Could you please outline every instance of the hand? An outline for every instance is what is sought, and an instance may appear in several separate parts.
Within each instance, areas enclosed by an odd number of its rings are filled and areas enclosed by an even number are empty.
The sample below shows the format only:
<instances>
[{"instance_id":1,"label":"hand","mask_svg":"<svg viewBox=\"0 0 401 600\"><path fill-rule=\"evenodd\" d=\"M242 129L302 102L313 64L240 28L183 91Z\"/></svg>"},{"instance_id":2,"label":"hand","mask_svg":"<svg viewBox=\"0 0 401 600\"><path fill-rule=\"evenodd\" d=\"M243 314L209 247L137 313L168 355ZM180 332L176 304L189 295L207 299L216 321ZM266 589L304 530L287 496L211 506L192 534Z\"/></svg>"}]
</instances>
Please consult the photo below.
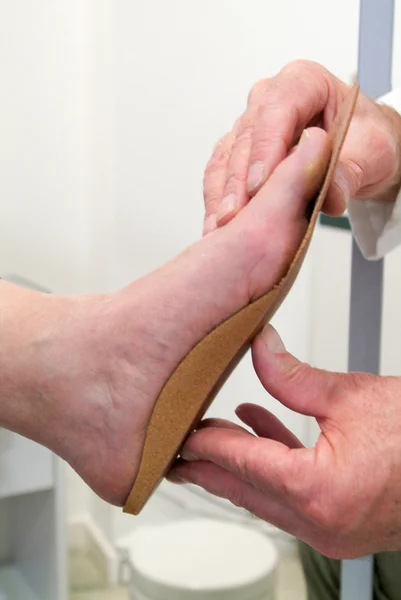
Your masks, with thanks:
<instances>
[{"instance_id":1,"label":"hand","mask_svg":"<svg viewBox=\"0 0 401 600\"><path fill-rule=\"evenodd\" d=\"M288 65L274 77L261 81L255 85L249 94L247 108L231 130L216 147L206 169L204 179L205 217L204 234L227 222L241 210L260 188L298 140L304 128L313 124L322 127L327 131L336 115L338 108L349 88L319 64L306 61L297 61ZM393 201L401 183L401 117L390 108L379 105L361 94L343 150L334 181L324 207L324 212L333 215L342 214L350 198L366 198Z\"/></svg>"},{"instance_id":2,"label":"hand","mask_svg":"<svg viewBox=\"0 0 401 600\"><path fill-rule=\"evenodd\" d=\"M323 554L336 559L353 558L381 551L401 550L401 378L373 376L361 373L335 374L312 368L287 353L278 335L270 325L255 342L253 349L254 364L259 377L267 391L289 408L299 413L315 417L322 432L314 448L304 448L297 438L266 409L248 404L238 408L238 417L255 432L256 437L237 425L219 420L206 421L203 426L189 438L182 454L184 460L178 461L169 475L170 481L195 483L217 496L226 498L311 545Z\"/></svg>"}]
</instances>

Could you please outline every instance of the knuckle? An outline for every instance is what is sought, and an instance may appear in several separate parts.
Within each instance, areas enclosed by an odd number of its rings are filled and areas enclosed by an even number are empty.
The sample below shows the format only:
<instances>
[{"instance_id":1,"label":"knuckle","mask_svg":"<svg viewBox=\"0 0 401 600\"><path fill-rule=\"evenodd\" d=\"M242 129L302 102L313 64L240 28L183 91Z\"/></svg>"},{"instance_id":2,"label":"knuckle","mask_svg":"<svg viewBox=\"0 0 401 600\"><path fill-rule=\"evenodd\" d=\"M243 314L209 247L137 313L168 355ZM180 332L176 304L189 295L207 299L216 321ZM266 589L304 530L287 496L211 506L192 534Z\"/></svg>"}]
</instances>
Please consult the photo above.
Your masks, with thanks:
<instances>
[{"instance_id":1,"label":"knuckle","mask_svg":"<svg viewBox=\"0 0 401 600\"><path fill-rule=\"evenodd\" d=\"M269 155L269 151L271 150L272 143L266 136L266 138L255 140L252 146L250 161L250 164L252 164L259 161L264 162Z\"/></svg>"},{"instance_id":2,"label":"knuckle","mask_svg":"<svg viewBox=\"0 0 401 600\"><path fill-rule=\"evenodd\" d=\"M312 61L300 60L292 62L285 66L277 77L276 81L282 83L279 87L282 91L282 93L290 96L294 106L299 104L300 97L309 98L308 103L310 103L310 108L313 112L319 108L323 99L327 97L329 85L333 76L322 66Z\"/></svg>"},{"instance_id":3,"label":"knuckle","mask_svg":"<svg viewBox=\"0 0 401 600\"><path fill-rule=\"evenodd\" d=\"M252 133L250 129L246 129L248 130L242 132L237 139L233 147L232 156L237 159L242 156L250 150L252 139Z\"/></svg>"},{"instance_id":4,"label":"knuckle","mask_svg":"<svg viewBox=\"0 0 401 600\"><path fill-rule=\"evenodd\" d=\"M230 149L226 146L222 144L215 152L210 168L213 169L219 168L226 165L231 155Z\"/></svg>"},{"instance_id":5,"label":"knuckle","mask_svg":"<svg viewBox=\"0 0 401 600\"><path fill-rule=\"evenodd\" d=\"M260 105L258 109L258 123L266 121L273 116L274 118L274 127L271 133L273 135L280 136L287 122L295 122L298 118L298 110L292 98L289 98L285 93L280 90L278 90L274 98L270 100L269 105Z\"/></svg>"},{"instance_id":6,"label":"knuckle","mask_svg":"<svg viewBox=\"0 0 401 600\"><path fill-rule=\"evenodd\" d=\"M286 117L284 111L282 112L284 118L281 117L281 109L274 114L274 125L270 127L268 123L255 129L255 134L252 141L252 157L263 157L273 148L285 151L289 145L288 134L285 128L288 123L296 122L292 116ZM287 115L293 112L290 106ZM270 120L272 117L273 111L271 111L269 115Z\"/></svg>"},{"instance_id":7,"label":"knuckle","mask_svg":"<svg viewBox=\"0 0 401 600\"><path fill-rule=\"evenodd\" d=\"M251 470L250 459L248 453L237 453L233 459L233 463L234 471L239 474L240 478L245 481L249 481L250 473L251 475Z\"/></svg>"},{"instance_id":8,"label":"knuckle","mask_svg":"<svg viewBox=\"0 0 401 600\"><path fill-rule=\"evenodd\" d=\"M246 112L241 119L240 125L238 128L236 139L234 142L234 144L241 139L247 139L247 137L251 136L253 132L254 127L255 115L255 110Z\"/></svg>"},{"instance_id":9,"label":"knuckle","mask_svg":"<svg viewBox=\"0 0 401 600\"><path fill-rule=\"evenodd\" d=\"M219 194L215 191L210 191L208 192L204 191L204 197L206 208L206 216L208 216L214 212L217 208L220 203L221 199L221 194Z\"/></svg>"},{"instance_id":10,"label":"knuckle","mask_svg":"<svg viewBox=\"0 0 401 600\"><path fill-rule=\"evenodd\" d=\"M282 73L289 76L297 75L297 76L305 72L318 71L323 71L324 68L318 63L314 61L303 59L298 59L291 62L284 66L281 72Z\"/></svg>"},{"instance_id":11,"label":"knuckle","mask_svg":"<svg viewBox=\"0 0 401 600\"><path fill-rule=\"evenodd\" d=\"M337 507L333 505L332 501L327 502L323 497L311 500L305 509L307 515L317 529L326 537L330 537L336 533L340 533L341 529L341 525L340 521L341 517L340 512Z\"/></svg>"},{"instance_id":12,"label":"knuckle","mask_svg":"<svg viewBox=\"0 0 401 600\"><path fill-rule=\"evenodd\" d=\"M364 179L364 175L365 175L363 167L359 164L352 160L348 160L347 163L348 170L348 174L350 179L351 187L352 190L355 190L354 194L362 187Z\"/></svg>"},{"instance_id":13,"label":"knuckle","mask_svg":"<svg viewBox=\"0 0 401 600\"><path fill-rule=\"evenodd\" d=\"M233 192L237 190L237 189L245 184L247 179L247 173L239 170L238 172L234 172L229 175L226 181L225 188L226 192Z\"/></svg>"},{"instance_id":14,"label":"knuckle","mask_svg":"<svg viewBox=\"0 0 401 600\"><path fill-rule=\"evenodd\" d=\"M224 137L219 140L215 146L211 157L208 162L206 166L206 170L215 168L220 166L226 163L230 156L230 152L231 144L229 143L230 139L230 134L226 134Z\"/></svg>"},{"instance_id":15,"label":"knuckle","mask_svg":"<svg viewBox=\"0 0 401 600\"><path fill-rule=\"evenodd\" d=\"M220 170L221 166L217 161L215 157L214 157L209 160L209 161L206 166L204 173L203 179L203 183L204 187L209 183L211 177L212 177L217 173L215 172Z\"/></svg>"},{"instance_id":16,"label":"knuckle","mask_svg":"<svg viewBox=\"0 0 401 600\"><path fill-rule=\"evenodd\" d=\"M241 130L238 134L236 139L233 145L231 155L236 157L240 156L249 151L252 141L252 137L254 129L254 124L250 119L247 123L243 124Z\"/></svg>"},{"instance_id":17,"label":"knuckle","mask_svg":"<svg viewBox=\"0 0 401 600\"><path fill-rule=\"evenodd\" d=\"M215 206L220 202L223 189L224 185L224 178L221 177L221 169L217 167L211 167L204 173L203 183L202 187L204 199L208 206Z\"/></svg>"},{"instance_id":18,"label":"knuckle","mask_svg":"<svg viewBox=\"0 0 401 600\"><path fill-rule=\"evenodd\" d=\"M209 185L203 185L203 192L204 200L206 211L206 216L208 216L214 212L217 208L222 198L222 193L223 185L217 185L217 184L213 186Z\"/></svg>"},{"instance_id":19,"label":"knuckle","mask_svg":"<svg viewBox=\"0 0 401 600\"><path fill-rule=\"evenodd\" d=\"M247 102L248 106L252 104L263 95L267 85L268 79L261 79L254 84L250 91L248 95Z\"/></svg>"},{"instance_id":20,"label":"knuckle","mask_svg":"<svg viewBox=\"0 0 401 600\"><path fill-rule=\"evenodd\" d=\"M313 523L316 526L321 530L327 532L332 530L335 526L336 518L336 514L330 509L330 505L325 502L324 498L320 496L320 497L311 499L307 504L305 508L305 511L308 517Z\"/></svg>"},{"instance_id":21,"label":"knuckle","mask_svg":"<svg viewBox=\"0 0 401 600\"><path fill-rule=\"evenodd\" d=\"M339 485L329 487L325 492L318 494L314 494L307 502L304 508L305 513L323 539L337 542L346 539L354 527L358 520L358 509L347 494L345 489Z\"/></svg>"},{"instance_id":22,"label":"knuckle","mask_svg":"<svg viewBox=\"0 0 401 600\"><path fill-rule=\"evenodd\" d=\"M213 184L215 178L219 176L225 169L230 157L230 152L226 158L216 157L210 160L206 166L204 173L203 179L203 183L204 189Z\"/></svg>"},{"instance_id":23,"label":"knuckle","mask_svg":"<svg viewBox=\"0 0 401 600\"><path fill-rule=\"evenodd\" d=\"M286 374L286 378L288 382L294 386L300 385L309 380L312 371L312 367L306 363L299 363L297 362L290 366Z\"/></svg>"}]
</instances>

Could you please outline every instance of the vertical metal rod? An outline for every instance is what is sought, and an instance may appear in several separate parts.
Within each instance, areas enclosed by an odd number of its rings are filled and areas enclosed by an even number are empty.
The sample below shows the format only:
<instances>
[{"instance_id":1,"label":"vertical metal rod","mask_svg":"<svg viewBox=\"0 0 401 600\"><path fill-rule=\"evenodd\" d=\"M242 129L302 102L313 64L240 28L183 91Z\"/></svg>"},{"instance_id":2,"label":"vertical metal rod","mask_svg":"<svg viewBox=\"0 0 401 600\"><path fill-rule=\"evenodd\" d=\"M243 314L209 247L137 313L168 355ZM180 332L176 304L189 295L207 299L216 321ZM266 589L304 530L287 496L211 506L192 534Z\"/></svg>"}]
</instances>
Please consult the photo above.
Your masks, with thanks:
<instances>
[{"instance_id":1,"label":"vertical metal rod","mask_svg":"<svg viewBox=\"0 0 401 600\"><path fill-rule=\"evenodd\" d=\"M350 315L348 371L362 371L376 374L380 372L381 324L383 276L383 260L372 262L365 260L353 239L352 254ZM394 0L360 0L359 58L358 69L358 77L362 92L375 100L391 90L394 24ZM342 562L341 575L341 600L371 600L373 596L373 574L374 560L371 555L357 560L347 560Z\"/></svg>"}]
</instances>

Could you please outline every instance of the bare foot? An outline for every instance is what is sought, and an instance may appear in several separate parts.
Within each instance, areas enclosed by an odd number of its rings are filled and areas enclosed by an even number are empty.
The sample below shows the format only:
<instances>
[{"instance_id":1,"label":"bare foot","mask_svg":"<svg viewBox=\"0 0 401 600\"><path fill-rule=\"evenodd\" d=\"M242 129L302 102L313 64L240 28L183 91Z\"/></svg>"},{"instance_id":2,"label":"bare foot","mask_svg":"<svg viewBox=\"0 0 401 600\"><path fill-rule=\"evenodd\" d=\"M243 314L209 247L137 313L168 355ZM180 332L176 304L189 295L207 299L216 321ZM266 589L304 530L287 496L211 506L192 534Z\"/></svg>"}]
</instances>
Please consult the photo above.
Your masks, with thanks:
<instances>
[{"instance_id":1,"label":"bare foot","mask_svg":"<svg viewBox=\"0 0 401 600\"><path fill-rule=\"evenodd\" d=\"M326 134L322 130L314 129L298 151L283 162L248 206L230 223L194 244L160 269L112 294L96 296L31 296L33 304L37 303L34 325L28 326L30 364L24 375L32 402L40 407L41 418L35 420L29 411L23 412L17 427L8 419L3 423L49 447L67 461L100 497L113 504L122 505L129 493L138 469L147 425L155 401L161 389L175 368L192 347L212 329L235 312L270 289L286 268L298 247L307 225L304 216L312 175L325 153Z\"/></svg>"}]
</instances>

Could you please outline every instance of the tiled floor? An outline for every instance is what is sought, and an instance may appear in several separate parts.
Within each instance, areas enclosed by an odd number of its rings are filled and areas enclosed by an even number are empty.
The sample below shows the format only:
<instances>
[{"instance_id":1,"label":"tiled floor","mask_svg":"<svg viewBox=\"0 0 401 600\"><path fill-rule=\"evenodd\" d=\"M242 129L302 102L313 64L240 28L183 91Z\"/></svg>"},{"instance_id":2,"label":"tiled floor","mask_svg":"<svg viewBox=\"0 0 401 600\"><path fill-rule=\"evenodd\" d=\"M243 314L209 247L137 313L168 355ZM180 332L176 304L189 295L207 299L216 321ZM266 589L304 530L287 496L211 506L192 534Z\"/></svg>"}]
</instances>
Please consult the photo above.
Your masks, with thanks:
<instances>
[{"instance_id":1,"label":"tiled floor","mask_svg":"<svg viewBox=\"0 0 401 600\"><path fill-rule=\"evenodd\" d=\"M127 590L123 588L118 589L110 590L100 590L88 592L82 592L75 593L71 596L71 600L129 600L129 596Z\"/></svg>"},{"instance_id":2,"label":"tiled floor","mask_svg":"<svg viewBox=\"0 0 401 600\"><path fill-rule=\"evenodd\" d=\"M290 555L281 561L278 572L276 596L275 600L305 600L306 596L305 591L305 586L301 568L297 555ZM128 590L123 587L118 589L100 589L89 591L76 591L71 594L70 600L129 600ZM86 566L81 563L81 565L71 565L74 570L74 576L76 575L75 570L78 566L81 574L87 567L89 578L96 577L95 571L90 571L93 567Z\"/></svg>"}]
</instances>

